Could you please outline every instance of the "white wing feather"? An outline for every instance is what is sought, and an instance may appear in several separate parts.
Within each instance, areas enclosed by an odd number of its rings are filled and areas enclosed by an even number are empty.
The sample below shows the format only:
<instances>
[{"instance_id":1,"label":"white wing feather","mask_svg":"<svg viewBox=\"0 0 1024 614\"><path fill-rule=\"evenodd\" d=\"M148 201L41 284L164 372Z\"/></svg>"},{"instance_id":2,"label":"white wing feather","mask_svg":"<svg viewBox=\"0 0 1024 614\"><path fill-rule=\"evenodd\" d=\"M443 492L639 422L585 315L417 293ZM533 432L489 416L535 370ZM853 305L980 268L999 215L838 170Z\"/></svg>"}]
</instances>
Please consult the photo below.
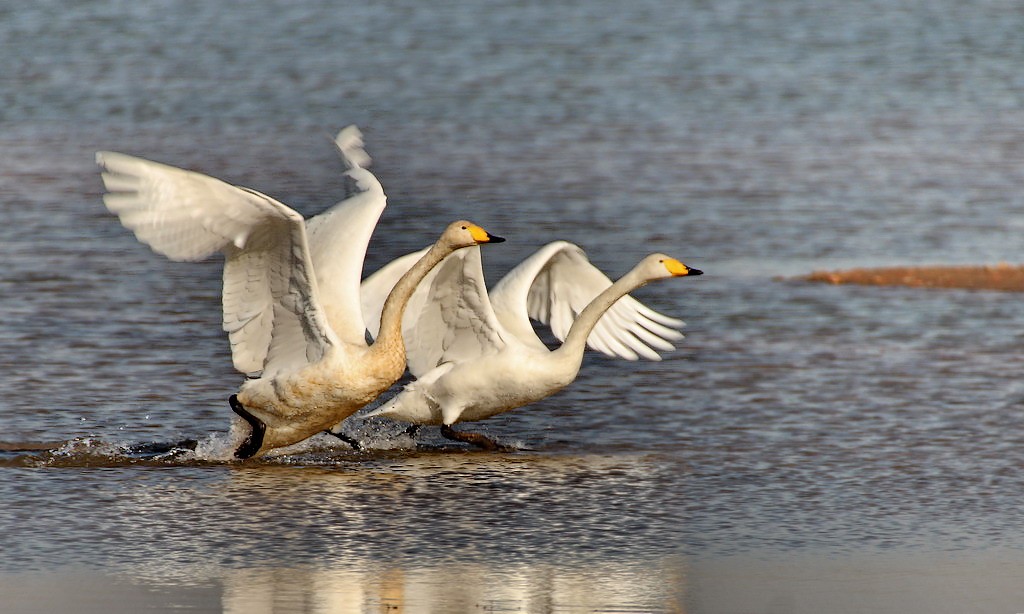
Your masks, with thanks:
<instances>
[{"instance_id":1,"label":"white wing feather","mask_svg":"<svg viewBox=\"0 0 1024 614\"><path fill-rule=\"evenodd\" d=\"M595 296L611 285L611 280L589 262L584 251L576 245L565 241L557 241L543 247L507 274L490 293L495 312L504 327L524 339L527 329L534 338L529 322L530 318L550 326L553 334L563 342L576 318ZM684 338L677 329L683 326L683 321L655 312L627 294L602 316L587 340L589 347L611 356L632 360L642 357L652 360L661 360L658 351L673 350L672 342Z\"/></svg>"},{"instance_id":2,"label":"white wing feather","mask_svg":"<svg viewBox=\"0 0 1024 614\"><path fill-rule=\"evenodd\" d=\"M405 340L410 372L417 378L444 362L462 363L499 350L505 346L501 326L495 316L488 297L481 263L479 247L475 246L453 252L421 282L407 308L403 324L403 336Z\"/></svg>"},{"instance_id":3,"label":"white wing feather","mask_svg":"<svg viewBox=\"0 0 1024 614\"><path fill-rule=\"evenodd\" d=\"M259 193L238 188L208 176L118 153L100 151L95 159L103 169L102 178L108 191L103 198L108 209L118 215L123 225L134 232L138 239L157 252L177 261L194 261L201 260L222 249L225 244L233 244L240 248L244 246L252 229L269 216L280 215L276 212L279 203Z\"/></svg>"},{"instance_id":4,"label":"white wing feather","mask_svg":"<svg viewBox=\"0 0 1024 614\"><path fill-rule=\"evenodd\" d=\"M312 261L319 286L322 303L327 319L338 338L348 344L365 346L365 327L360 300L360 283L364 259L372 233L386 205L386 196L381 185L374 175L366 169L370 163L370 158L363 149L362 135L356 126L348 126L339 132L335 141L346 167L348 197L327 211L310 219L307 224Z\"/></svg>"},{"instance_id":5,"label":"white wing feather","mask_svg":"<svg viewBox=\"0 0 1024 614\"><path fill-rule=\"evenodd\" d=\"M144 243L173 260L199 260L221 250L225 255L223 302L224 328L229 334L235 368L245 373L276 371L299 361L319 360L328 346L336 342L319 306L318 290L312 269L303 216L281 203L254 190L232 186L212 177L117 153L100 151L97 155L105 187L104 203Z\"/></svg>"}]
</instances>

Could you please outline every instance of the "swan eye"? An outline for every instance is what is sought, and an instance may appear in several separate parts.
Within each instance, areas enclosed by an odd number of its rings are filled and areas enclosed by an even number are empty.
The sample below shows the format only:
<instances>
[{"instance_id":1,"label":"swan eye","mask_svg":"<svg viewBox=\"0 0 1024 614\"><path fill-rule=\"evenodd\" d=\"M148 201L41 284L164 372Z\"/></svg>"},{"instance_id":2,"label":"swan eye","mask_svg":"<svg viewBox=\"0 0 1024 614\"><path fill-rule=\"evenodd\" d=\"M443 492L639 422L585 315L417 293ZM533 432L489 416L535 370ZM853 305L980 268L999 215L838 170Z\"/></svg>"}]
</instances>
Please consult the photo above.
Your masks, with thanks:
<instances>
[{"instance_id":1,"label":"swan eye","mask_svg":"<svg viewBox=\"0 0 1024 614\"><path fill-rule=\"evenodd\" d=\"M461 227L463 230L467 230L468 228L468 227L464 225Z\"/></svg>"}]
</instances>

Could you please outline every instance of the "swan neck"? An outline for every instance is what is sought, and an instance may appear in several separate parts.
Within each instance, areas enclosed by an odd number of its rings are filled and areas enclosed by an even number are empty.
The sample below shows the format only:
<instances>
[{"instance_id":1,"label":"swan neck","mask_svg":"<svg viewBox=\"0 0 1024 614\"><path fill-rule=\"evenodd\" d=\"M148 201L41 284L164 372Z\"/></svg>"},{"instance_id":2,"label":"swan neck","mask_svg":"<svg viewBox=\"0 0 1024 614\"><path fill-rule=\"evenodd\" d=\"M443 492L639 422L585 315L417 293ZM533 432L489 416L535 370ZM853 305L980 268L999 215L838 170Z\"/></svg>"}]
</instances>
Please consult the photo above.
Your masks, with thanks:
<instances>
[{"instance_id":1,"label":"swan neck","mask_svg":"<svg viewBox=\"0 0 1024 614\"><path fill-rule=\"evenodd\" d=\"M453 250L435 243L397 282L388 296L382 308L379 332L373 345L374 348L390 350L397 347L404 356L404 344L402 334L402 321L406 307L417 287L427 274Z\"/></svg>"},{"instance_id":2,"label":"swan neck","mask_svg":"<svg viewBox=\"0 0 1024 614\"><path fill-rule=\"evenodd\" d=\"M624 275L598 295L588 304L573 322L561 347L555 351L582 359L588 337L600 319L620 298L646 284L647 280L643 278L634 270Z\"/></svg>"}]
</instances>

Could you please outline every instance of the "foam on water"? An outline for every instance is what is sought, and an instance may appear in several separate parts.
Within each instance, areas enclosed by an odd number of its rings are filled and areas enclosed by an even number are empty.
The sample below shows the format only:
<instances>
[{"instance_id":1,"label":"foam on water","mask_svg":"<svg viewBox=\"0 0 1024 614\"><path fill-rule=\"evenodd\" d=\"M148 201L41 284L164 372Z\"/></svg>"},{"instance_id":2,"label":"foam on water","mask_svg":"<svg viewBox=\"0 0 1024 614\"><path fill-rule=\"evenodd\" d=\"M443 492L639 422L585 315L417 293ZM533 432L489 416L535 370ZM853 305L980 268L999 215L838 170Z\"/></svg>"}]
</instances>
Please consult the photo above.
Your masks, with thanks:
<instances>
[{"instance_id":1,"label":"foam on water","mask_svg":"<svg viewBox=\"0 0 1024 614\"><path fill-rule=\"evenodd\" d=\"M383 420L361 423L356 429L346 425L360 445L356 450L349 443L325 433L316 435L299 443L269 451L259 459L243 461L234 457L234 452L248 434L248 425L240 420L233 420L228 432L213 432L190 440L141 442L121 438L110 440L92 437L81 437L62 442L7 442L0 449L0 467L72 467L149 465L156 466L203 466L213 464L296 464L329 465L336 462L369 461L399 453L453 453L474 451L473 447L461 443L447 442L438 435L422 431L415 436L406 432L406 426ZM528 451L525 442L506 436L500 443L509 450Z\"/></svg>"}]
</instances>

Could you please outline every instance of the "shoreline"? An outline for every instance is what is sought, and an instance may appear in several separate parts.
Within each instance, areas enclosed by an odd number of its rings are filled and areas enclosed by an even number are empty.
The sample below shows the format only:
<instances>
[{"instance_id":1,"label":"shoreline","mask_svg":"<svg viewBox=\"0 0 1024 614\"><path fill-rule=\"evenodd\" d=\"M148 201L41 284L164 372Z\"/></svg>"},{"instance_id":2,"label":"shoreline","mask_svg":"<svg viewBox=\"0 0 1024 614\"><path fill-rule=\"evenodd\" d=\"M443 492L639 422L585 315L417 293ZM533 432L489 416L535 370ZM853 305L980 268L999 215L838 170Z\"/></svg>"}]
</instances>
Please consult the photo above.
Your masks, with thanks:
<instances>
[{"instance_id":1,"label":"shoreline","mask_svg":"<svg viewBox=\"0 0 1024 614\"><path fill-rule=\"evenodd\" d=\"M946 266L942 265L881 267L875 268L860 268L832 271L813 271L809 274L796 277L795 280L836 285L845 284L923 288L967 289L978 290L994 290L1008 292L1024 292L1024 265L1005 263L991 265L966 265Z\"/></svg>"}]
</instances>

